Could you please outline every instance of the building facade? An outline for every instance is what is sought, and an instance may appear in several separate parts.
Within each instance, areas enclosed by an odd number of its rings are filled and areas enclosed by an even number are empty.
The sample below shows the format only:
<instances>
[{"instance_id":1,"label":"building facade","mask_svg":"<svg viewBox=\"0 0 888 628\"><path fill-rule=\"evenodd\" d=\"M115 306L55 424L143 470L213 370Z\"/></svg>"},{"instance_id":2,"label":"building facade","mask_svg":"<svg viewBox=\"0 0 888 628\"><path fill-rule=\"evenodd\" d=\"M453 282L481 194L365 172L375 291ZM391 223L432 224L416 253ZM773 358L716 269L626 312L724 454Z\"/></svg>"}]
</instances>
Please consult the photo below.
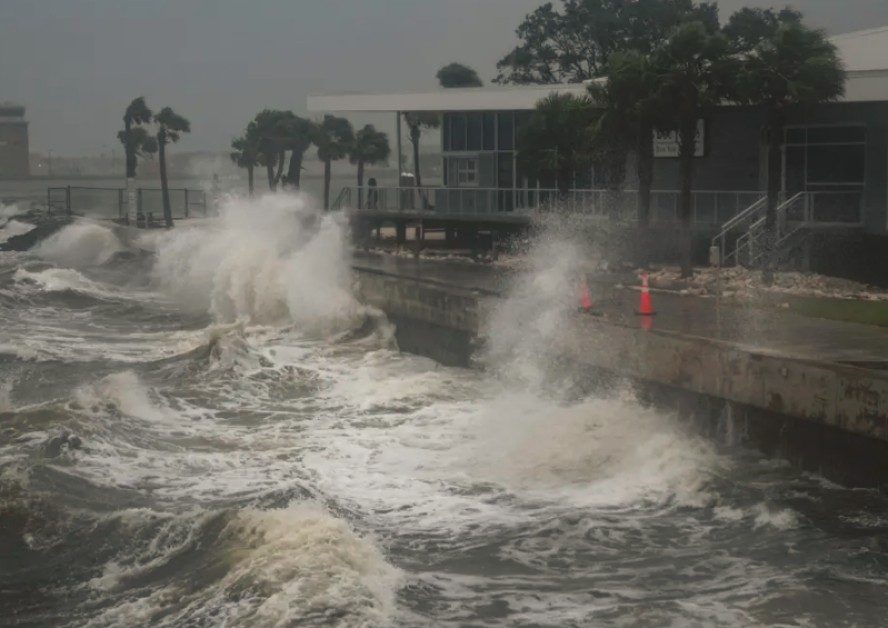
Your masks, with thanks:
<instances>
[{"instance_id":1,"label":"building facade","mask_svg":"<svg viewBox=\"0 0 888 628\"><path fill-rule=\"evenodd\" d=\"M9 103L0 103L0 178L25 178L30 177L28 123L25 118L25 107Z\"/></svg>"},{"instance_id":2,"label":"building facade","mask_svg":"<svg viewBox=\"0 0 888 628\"><path fill-rule=\"evenodd\" d=\"M882 234L888 232L888 27L833 37L847 70L846 96L840 101L791 112L783 148L783 179L780 185L787 199L804 192L811 199L805 211L810 222L820 227L855 228ZM432 209L440 216L489 216L517 214L539 207L555 194L554 174L541 173L535 177L521 170L517 129L528 118L538 101L551 93L585 94L584 84L436 90L393 94L352 94L309 97L308 109L315 112L392 112L397 116L400 139L401 111L435 111L441 113L441 142L443 185L424 192L425 210ZM725 106L706 112L700 122L693 188L694 226L708 230L716 229L762 197L767 187L767 126L763 111L753 107ZM652 221L675 222L678 208L679 167L675 137L656 137ZM571 199L587 206L602 205L603 184L593 171L576 174ZM635 203L634 158L630 156L624 190L619 201L630 213ZM397 210L406 209L399 199Z\"/></svg>"}]
</instances>

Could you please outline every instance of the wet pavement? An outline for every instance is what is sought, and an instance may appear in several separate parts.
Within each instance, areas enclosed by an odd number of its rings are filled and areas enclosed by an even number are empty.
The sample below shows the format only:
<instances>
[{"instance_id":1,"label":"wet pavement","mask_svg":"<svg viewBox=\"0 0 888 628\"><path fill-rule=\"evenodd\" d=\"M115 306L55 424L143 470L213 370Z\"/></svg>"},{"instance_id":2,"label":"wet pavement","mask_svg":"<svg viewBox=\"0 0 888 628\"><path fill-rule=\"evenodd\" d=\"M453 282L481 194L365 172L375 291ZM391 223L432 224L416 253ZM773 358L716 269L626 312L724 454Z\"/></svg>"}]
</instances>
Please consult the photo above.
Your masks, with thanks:
<instances>
[{"instance_id":1,"label":"wet pavement","mask_svg":"<svg viewBox=\"0 0 888 628\"><path fill-rule=\"evenodd\" d=\"M756 351L796 358L832 361L877 363L888 362L888 328L804 317L753 301L742 303L735 300L719 300L658 291L652 293L653 308L657 313L652 320L652 329L731 342ZM362 254L355 257L354 266L479 292L483 295L501 296L507 293L509 281L516 271L489 265ZM624 326L638 326L641 320L635 315L639 299L639 290L615 286L616 279L590 281L593 310L609 321Z\"/></svg>"}]
</instances>

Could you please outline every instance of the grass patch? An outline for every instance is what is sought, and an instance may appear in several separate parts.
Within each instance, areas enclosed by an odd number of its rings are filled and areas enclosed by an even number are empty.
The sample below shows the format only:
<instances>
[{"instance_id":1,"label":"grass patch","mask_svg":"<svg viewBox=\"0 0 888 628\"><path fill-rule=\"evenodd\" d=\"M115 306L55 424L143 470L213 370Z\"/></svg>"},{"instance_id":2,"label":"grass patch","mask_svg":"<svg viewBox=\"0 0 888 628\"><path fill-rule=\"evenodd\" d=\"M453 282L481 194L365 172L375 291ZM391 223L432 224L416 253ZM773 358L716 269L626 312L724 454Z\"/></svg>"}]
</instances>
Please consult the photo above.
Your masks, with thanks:
<instances>
[{"instance_id":1,"label":"grass patch","mask_svg":"<svg viewBox=\"0 0 888 628\"><path fill-rule=\"evenodd\" d=\"M794 298L784 301L789 303L790 311L809 317L885 327L888 327L888 301L864 301L837 299L809 298Z\"/></svg>"}]
</instances>

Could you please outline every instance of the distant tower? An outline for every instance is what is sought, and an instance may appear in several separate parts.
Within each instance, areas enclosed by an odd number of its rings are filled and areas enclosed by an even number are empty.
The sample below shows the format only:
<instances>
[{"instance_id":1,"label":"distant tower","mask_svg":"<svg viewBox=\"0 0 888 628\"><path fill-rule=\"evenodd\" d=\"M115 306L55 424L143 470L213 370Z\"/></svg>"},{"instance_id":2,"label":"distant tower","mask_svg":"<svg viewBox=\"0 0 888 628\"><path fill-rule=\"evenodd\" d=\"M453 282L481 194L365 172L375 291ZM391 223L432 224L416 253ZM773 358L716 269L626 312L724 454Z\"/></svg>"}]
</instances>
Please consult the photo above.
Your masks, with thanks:
<instances>
[{"instance_id":1,"label":"distant tower","mask_svg":"<svg viewBox=\"0 0 888 628\"><path fill-rule=\"evenodd\" d=\"M26 178L30 176L29 163L29 150L28 123L25 118L25 107L11 103L0 103L0 178Z\"/></svg>"}]
</instances>

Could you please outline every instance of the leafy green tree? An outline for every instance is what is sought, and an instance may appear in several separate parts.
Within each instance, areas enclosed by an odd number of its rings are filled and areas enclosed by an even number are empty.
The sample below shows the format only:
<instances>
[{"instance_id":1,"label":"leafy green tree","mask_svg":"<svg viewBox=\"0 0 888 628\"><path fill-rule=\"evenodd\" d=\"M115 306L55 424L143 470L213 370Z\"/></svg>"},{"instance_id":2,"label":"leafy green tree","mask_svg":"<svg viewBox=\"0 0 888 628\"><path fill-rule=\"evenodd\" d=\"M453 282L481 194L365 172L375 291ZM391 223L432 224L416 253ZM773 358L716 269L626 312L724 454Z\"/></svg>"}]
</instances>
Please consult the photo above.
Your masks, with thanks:
<instances>
[{"instance_id":1,"label":"leafy green tree","mask_svg":"<svg viewBox=\"0 0 888 628\"><path fill-rule=\"evenodd\" d=\"M127 219L135 226L137 218L137 210L135 194L134 181L136 174L138 157L149 157L157 151L156 142L142 126L152 123L153 113L146 104L144 97L137 97L128 105L124 115L124 130L118 133L118 138L125 148L126 160L126 182L128 204Z\"/></svg>"},{"instance_id":2,"label":"leafy green tree","mask_svg":"<svg viewBox=\"0 0 888 628\"><path fill-rule=\"evenodd\" d=\"M294 116L288 111L265 109L256 115L253 121L253 132L259 143L260 153L260 164L266 167L269 189L275 191L281 179L288 145L289 126Z\"/></svg>"},{"instance_id":3,"label":"leafy green tree","mask_svg":"<svg viewBox=\"0 0 888 628\"><path fill-rule=\"evenodd\" d=\"M409 137L413 150L413 157L415 180L415 187L422 187L421 178L421 172L419 154L419 144L422 134L427 131L440 128L441 120L440 116L437 112L423 111L417 112L404 112L403 116L409 132Z\"/></svg>"},{"instance_id":4,"label":"leafy green tree","mask_svg":"<svg viewBox=\"0 0 888 628\"><path fill-rule=\"evenodd\" d=\"M780 26L788 24L801 24L803 17L801 13L790 8L786 8L778 12L771 9L745 7L732 15L729 19L723 30L724 35L728 38L734 51L741 53L748 53L760 44L772 38Z\"/></svg>"},{"instance_id":5,"label":"leafy green tree","mask_svg":"<svg viewBox=\"0 0 888 628\"><path fill-rule=\"evenodd\" d=\"M669 124L656 97L657 87L657 75L648 56L636 52L614 53L608 61L606 80L594 82L588 88L593 103L599 114L591 130L593 141L609 145L623 146L625 151L617 151L617 159L622 159L628 150L635 154L639 188L638 195L639 262L643 266L647 265L651 189L653 181L653 148L654 132Z\"/></svg>"},{"instance_id":6,"label":"leafy green tree","mask_svg":"<svg viewBox=\"0 0 888 628\"><path fill-rule=\"evenodd\" d=\"M151 153L152 151L146 149L144 142L140 143L136 140L145 139L140 135L133 135L133 129L152 123L153 113L146 103L144 97L137 97L128 105L124 115L124 131L117 135L125 147L126 157L126 178L131 179L136 177L137 157L140 152Z\"/></svg>"},{"instance_id":7,"label":"leafy green tree","mask_svg":"<svg viewBox=\"0 0 888 628\"><path fill-rule=\"evenodd\" d=\"M231 161L240 168L246 169L248 174L248 184L249 194L252 198L254 191L254 169L259 166L259 155L260 157L259 143L248 126L247 132L240 137L232 140L231 145L232 151L230 154Z\"/></svg>"},{"instance_id":8,"label":"leafy green tree","mask_svg":"<svg viewBox=\"0 0 888 628\"><path fill-rule=\"evenodd\" d=\"M769 131L768 176L768 201L766 215L767 242L763 278L769 285L773 280L773 249L782 177L782 148L788 112L793 108L837 100L844 94L845 74L836 48L828 39L824 31L811 29L799 23L789 22L778 27L769 38L761 40L744 58L737 80L739 94L743 102L760 106L767 110Z\"/></svg>"},{"instance_id":9,"label":"leafy green tree","mask_svg":"<svg viewBox=\"0 0 888 628\"><path fill-rule=\"evenodd\" d=\"M704 2L698 4L690 0L561 0L562 10L556 10L550 1L526 16L516 31L520 44L498 62L495 83L536 84L574 83L602 76L610 54L632 50L648 54L678 26L693 21L702 22L712 33L719 29L718 12L715 3Z\"/></svg>"},{"instance_id":10,"label":"leafy green tree","mask_svg":"<svg viewBox=\"0 0 888 628\"><path fill-rule=\"evenodd\" d=\"M158 127L156 138L158 147L163 203L164 220L167 228L173 227L173 221L169 193L166 165L166 146L171 143L177 143L183 133L190 133L190 124L189 120L176 113L169 107L164 107L154 119Z\"/></svg>"},{"instance_id":11,"label":"leafy green tree","mask_svg":"<svg viewBox=\"0 0 888 628\"><path fill-rule=\"evenodd\" d=\"M331 166L332 162L346 157L355 140L354 130L350 122L346 119L327 114L322 121L313 126L312 141L318 148L318 157L324 164L324 208L329 210L330 202Z\"/></svg>"},{"instance_id":12,"label":"leafy green tree","mask_svg":"<svg viewBox=\"0 0 888 628\"><path fill-rule=\"evenodd\" d=\"M592 167L591 148L585 130L592 124L595 114L590 98L584 95L560 94L555 93L548 96L538 102L529 120L518 129L518 145L522 147L517 157L528 172L535 173L551 172L555 174L559 195L564 198L568 195L571 183L578 172Z\"/></svg>"},{"instance_id":13,"label":"leafy green tree","mask_svg":"<svg viewBox=\"0 0 888 628\"><path fill-rule=\"evenodd\" d=\"M282 120L282 126L285 132L283 136L283 146L290 154L288 169L284 182L288 187L300 188L302 166L305 152L312 146L312 122L288 112Z\"/></svg>"},{"instance_id":14,"label":"leafy green tree","mask_svg":"<svg viewBox=\"0 0 888 628\"><path fill-rule=\"evenodd\" d=\"M387 134L376 130L374 126L368 124L356 133L354 142L348 149L350 163L357 165L357 179L359 190L363 192L364 165L371 165L384 162L390 157L391 150Z\"/></svg>"},{"instance_id":15,"label":"leafy green tree","mask_svg":"<svg viewBox=\"0 0 888 628\"><path fill-rule=\"evenodd\" d=\"M697 124L703 111L722 103L731 97L738 68L734 58L730 54L728 40L720 34L714 34L701 23L691 23L679 27L668 41L656 50L652 60L655 67L657 90L654 96L661 105L661 110L668 118L666 126L678 130L679 156L681 183L680 204L682 243L681 273L684 278L692 276L691 241L692 190Z\"/></svg>"},{"instance_id":16,"label":"leafy green tree","mask_svg":"<svg viewBox=\"0 0 888 628\"><path fill-rule=\"evenodd\" d=\"M441 87L446 88L460 88L483 87L483 82L475 70L465 65L458 63L450 63L439 70L436 76Z\"/></svg>"}]
</instances>

